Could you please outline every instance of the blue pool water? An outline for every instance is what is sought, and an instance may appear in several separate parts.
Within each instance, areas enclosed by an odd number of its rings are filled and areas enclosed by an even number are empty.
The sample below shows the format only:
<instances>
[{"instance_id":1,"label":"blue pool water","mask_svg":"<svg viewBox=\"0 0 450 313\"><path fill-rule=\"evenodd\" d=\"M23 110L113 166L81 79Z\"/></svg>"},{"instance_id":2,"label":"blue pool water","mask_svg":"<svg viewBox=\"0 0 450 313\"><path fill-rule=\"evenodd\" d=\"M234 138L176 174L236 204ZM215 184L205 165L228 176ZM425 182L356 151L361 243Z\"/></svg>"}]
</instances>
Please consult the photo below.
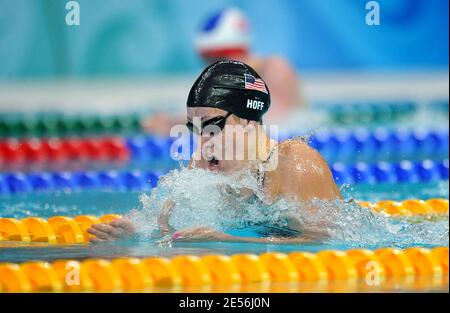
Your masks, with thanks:
<instances>
[{"instance_id":1,"label":"blue pool water","mask_svg":"<svg viewBox=\"0 0 450 313\"><path fill-rule=\"evenodd\" d=\"M95 257L108 258L123 256L172 256L182 254L200 255L209 253L230 254L243 252L250 253L304 251L318 251L326 249L346 249L357 247L375 248L389 246L405 247L418 245L428 247L444 245L448 247L448 216L410 220L388 218L351 205L343 204L334 217L333 240L293 245L237 243L175 243L170 246L162 245L146 236L102 244L57 245L51 246L39 243L0 242L0 262L19 262L31 260L80 259ZM137 221L145 221L139 225L147 236L154 229L153 220L158 213L156 207L161 204L163 196L169 194L179 201L178 218L172 221L178 230L191 226L212 226L233 234L243 236L261 236L262 232L271 232L256 225L231 227L229 223L223 226L217 223L217 207L222 208L219 195L209 188L211 181L217 185L224 182L210 177L192 177L182 172L169 179L169 185L152 191L150 183L135 191L91 189L66 191L62 190L16 193L0 193L0 216L18 218L32 216L49 217L57 215L72 216L87 214L98 216L109 213L128 214ZM434 160L437 164L446 159L448 172L448 127L442 122L448 122L448 117L441 118L438 123L428 125L440 130L438 137L433 131L422 146L421 131L403 138L400 131L389 137L382 131L368 139L353 140L359 136L349 136L345 132L350 130L354 135L356 130L349 127L331 136L317 136L312 144L319 148L329 162L339 162L350 164L360 161L369 162L397 162L405 159L419 161L426 159ZM426 171L423 179L390 183L388 179L383 183L361 179L340 187L346 200L354 199L366 201L444 198L449 199L449 181L438 175L427 176ZM165 172L177 166L176 162L160 159L154 162L137 158L120 169L131 170L135 169ZM269 224L274 221L262 213L265 208L248 206L247 217L257 217ZM366 135L359 125L357 130L362 137ZM373 132L379 124L366 128ZM289 210L288 206L280 204L280 209ZM189 179L196 179L194 184Z\"/></svg>"},{"instance_id":2,"label":"blue pool water","mask_svg":"<svg viewBox=\"0 0 450 313\"><path fill-rule=\"evenodd\" d=\"M448 243L448 216L437 221L433 222L428 221L423 224L428 226L426 231L431 231L447 238L437 243L418 242L409 239L402 242L393 242L357 243L339 240L298 245L257 244L245 243L177 243L170 246L158 244L156 240L144 238L135 238L112 243L91 245L85 244L51 246L39 243L28 243L6 242L0 243L0 262L20 262L30 260L51 260L63 258L78 259L95 257L108 258L123 256L133 256L137 257L152 256L172 256L182 254L202 255L210 253L231 254L244 252L249 253L260 253L272 251L286 252L295 251L318 251L326 249L347 249L357 247L373 248L396 245L401 248L418 245L431 247ZM109 213L127 214L132 209L144 210L140 198L143 192L125 192L101 191L97 190L72 192L19 194L1 197L0 208L3 217L23 218L29 216L50 217L56 215L74 216L85 214L89 214L98 216ZM376 201L383 199L403 200L413 198L427 199L432 198L448 198L448 181L439 181L430 183L369 185L359 184L342 188L345 198L354 198L359 200ZM225 232L243 236L260 236L260 229L253 227L236 229L229 229Z\"/></svg>"},{"instance_id":3,"label":"blue pool water","mask_svg":"<svg viewBox=\"0 0 450 313\"><path fill-rule=\"evenodd\" d=\"M93 215L98 216L110 213L121 214L127 213L132 209L140 207L139 196L143 193L140 191L133 191L88 190L84 191L77 191L67 192L63 191L55 192L47 192L5 195L0 196L0 211L2 217L22 218L32 216L38 216L46 218L56 215L72 216L83 215ZM387 199L398 201L413 199L449 198L449 181L437 181L425 183L385 184L358 184L352 185L342 188L343 194L348 198L353 198L358 200L374 202Z\"/></svg>"}]
</instances>

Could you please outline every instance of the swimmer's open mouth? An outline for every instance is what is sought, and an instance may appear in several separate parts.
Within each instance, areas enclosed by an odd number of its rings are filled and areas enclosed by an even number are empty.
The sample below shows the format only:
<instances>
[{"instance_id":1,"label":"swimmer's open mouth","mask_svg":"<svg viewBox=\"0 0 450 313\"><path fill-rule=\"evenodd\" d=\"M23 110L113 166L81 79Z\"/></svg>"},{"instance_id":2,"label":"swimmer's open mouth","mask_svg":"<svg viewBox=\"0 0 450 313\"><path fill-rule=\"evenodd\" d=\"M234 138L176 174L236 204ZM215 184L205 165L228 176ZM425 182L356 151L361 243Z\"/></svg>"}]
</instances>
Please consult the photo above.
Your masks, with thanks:
<instances>
[{"instance_id":1,"label":"swimmer's open mouth","mask_svg":"<svg viewBox=\"0 0 450 313\"><path fill-rule=\"evenodd\" d=\"M219 167L219 160L218 160L213 157L208 161L208 169L212 171L217 170Z\"/></svg>"}]
</instances>

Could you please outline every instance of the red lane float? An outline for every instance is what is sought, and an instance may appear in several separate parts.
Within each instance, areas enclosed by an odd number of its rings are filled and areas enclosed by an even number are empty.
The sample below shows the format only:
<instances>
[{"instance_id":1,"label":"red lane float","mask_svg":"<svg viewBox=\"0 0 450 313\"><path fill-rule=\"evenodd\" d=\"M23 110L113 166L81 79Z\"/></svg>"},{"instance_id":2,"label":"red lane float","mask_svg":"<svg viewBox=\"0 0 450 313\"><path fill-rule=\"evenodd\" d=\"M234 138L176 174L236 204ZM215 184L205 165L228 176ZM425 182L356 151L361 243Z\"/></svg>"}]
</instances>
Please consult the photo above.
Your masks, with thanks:
<instances>
[{"instance_id":1,"label":"red lane float","mask_svg":"<svg viewBox=\"0 0 450 313\"><path fill-rule=\"evenodd\" d=\"M130 156L130 152L125 141L120 137L98 137L90 138L50 138L36 139L36 138L20 140L12 139L0 140L0 154L4 168L14 168L28 164L45 164L57 162L84 161L111 162L122 162L128 160Z\"/></svg>"}]
</instances>

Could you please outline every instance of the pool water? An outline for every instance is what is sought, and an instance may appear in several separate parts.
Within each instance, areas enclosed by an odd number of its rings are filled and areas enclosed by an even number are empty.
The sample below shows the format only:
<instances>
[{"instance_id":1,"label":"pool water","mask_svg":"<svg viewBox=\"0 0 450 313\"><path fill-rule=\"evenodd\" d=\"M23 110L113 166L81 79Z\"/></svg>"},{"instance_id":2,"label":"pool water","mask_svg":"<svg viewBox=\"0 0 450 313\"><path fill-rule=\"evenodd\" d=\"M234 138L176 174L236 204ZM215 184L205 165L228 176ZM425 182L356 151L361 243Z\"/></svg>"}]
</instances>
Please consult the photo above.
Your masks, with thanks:
<instances>
[{"instance_id":1,"label":"pool water","mask_svg":"<svg viewBox=\"0 0 450 313\"><path fill-rule=\"evenodd\" d=\"M151 256L162 256L167 257L185 254L200 255L214 253L225 254L250 253L306 251L314 252L329 249L348 249L356 247L344 241L335 241L331 243L318 242L309 244L291 245L240 243L175 243L170 246L158 244L157 240L137 238L131 240L122 240L112 243L91 245L87 244L69 245L50 245L43 243L30 243L4 242L0 243L0 262L21 262L29 260L43 260L50 261L61 258L78 259L97 257L109 259L122 256L138 257ZM69 216L86 215L92 215L99 216L110 213L119 214L127 214L130 210L138 208L142 210L140 199L142 192L138 191L92 191L83 191L48 193L19 194L1 197L0 208L3 217L11 217L19 219L31 216L37 216L48 218L57 215ZM407 184L358 184L342 187L343 195L348 199L352 198L372 202L385 199L400 201L413 198L421 199L438 198L448 198L449 189L448 181L436 181L438 182ZM229 230L227 232L238 236L255 237L260 236L260 232L253 227ZM447 231L448 237L448 216L439 218L444 224L439 231ZM362 246L371 249L382 247L384 245L368 243ZM402 248L417 245L412 242L398 245ZM437 244L420 244L431 248Z\"/></svg>"},{"instance_id":2,"label":"pool water","mask_svg":"<svg viewBox=\"0 0 450 313\"><path fill-rule=\"evenodd\" d=\"M147 233L131 239L119 240L113 243L91 244L51 245L43 243L26 243L6 241L0 241L0 262L20 263L31 260L52 261L58 259L73 259L100 258L111 259L124 256L133 257L190 255L252 253L305 251L314 252L331 249L336 250L345 250L357 247L372 249L383 247L392 247L405 248L419 245L425 247L448 246L448 214L437 217L423 216L415 219L386 217L368 210L344 204L341 213L334 216L339 227L335 229L336 239L300 244L261 244L245 243L207 242L160 244L158 240L149 238L149 234L156 229L153 220L145 220L149 216L154 219L158 212L155 207L162 204L163 197L169 195L177 200L179 216L174 222L177 230L192 226L205 226L222 227L217 222L218 210L213 206L221 206L220 197L207 187L212 183L219 185L225 181L208 176L192 177L182 171L167 175L171 184L151 189L151 185L133 190L108 190L100 188L14 193L0 193L0 217L9 217L19 219L32 216L47 218L58 215L73 217L79 215L90 215L99 216L110 213L128 215L143 224L147 223L151 226L140 225ZM374 202L385 200L401 201L411 199L449 198L449 180L432 177L423 181L388 183L361 182L341 185L341 190L345 199ZM391 145L387 151L377 154L371 153L378 148L372 143L369 150L365 151L365 156L357 149L350 153L345 153L345 145L340 146L339 141L334 141L332 150L323 147L325 156L329 162L355 163L360 160L374 162L378 161L397 162L405 158L395 154L395 146ZM177 162L161 159L157 160L135 160L115 167L127 170L148 170L165 173L177 167ZM270 233L271 229L262 222L245 226L233 227L226 225L221 230L234 235L252 237L260 237L262 233ZM409 160L432 159L438 161L448 158L448 144L442 149L421 150L422 155L414 153L418 146L408 146ZM448 127L442 122L448 122L448 118L443 117L436 126L445 135L441 138L448 139ZM262 214L264 207L249 207L248 219L254 214ZM109 167L101 165L90 169L104 169ZM280 209L289 209L282 204ZM349 130L353 128L347 125L345 129ZM380 124L369 127L375 129ZM336 150L341 153L337 158Z\"/></svg>"},{"instance_id":3,"label":"pool water","mask_svg":"<svg viewBox=\"0 0 450 313\"><path fill-rule=\"evenodd\" d=\"M47 218L56 215L72 216L81 215L94 215L98 216L111 213L120 214L126 213L132 209L142 206L138 197L143 193L140 191L131 191L87 190L85 191L72 191L46 192L10 195L0 195L0 212L2 212L2 217L10 217L19 219L31 216L37 216ZM341 188L343 194L347 199L352 198L362 201L374 202L387 199L397 201L412 199L449 198L449 181L437 181L425 183L385 184L358 184L345 186Z\"/></svg>"}]
</instances>

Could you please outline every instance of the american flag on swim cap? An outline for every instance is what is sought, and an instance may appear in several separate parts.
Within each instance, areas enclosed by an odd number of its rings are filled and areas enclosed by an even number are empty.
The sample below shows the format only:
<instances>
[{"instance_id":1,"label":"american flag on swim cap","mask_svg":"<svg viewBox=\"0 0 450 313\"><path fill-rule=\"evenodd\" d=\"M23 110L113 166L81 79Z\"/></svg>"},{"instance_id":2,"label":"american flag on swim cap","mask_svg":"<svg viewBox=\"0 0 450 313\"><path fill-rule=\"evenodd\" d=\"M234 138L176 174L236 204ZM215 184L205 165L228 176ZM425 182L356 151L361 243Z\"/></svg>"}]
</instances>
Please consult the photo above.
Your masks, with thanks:
<instances>
[{"instance_id":1,"label":"american flag on swim cap","mask_svg":"<svg viewBox=\"0 0 450 313\"><path fill-rule=\"evenodd\" d=\"M248 89L255 90L263 92L267 94L268 92L265 85L264 81L262 79L258 79L256 78L252 75L248 74L244 74L245 78L245 89Z\"/></svg>"}]
</instances>

